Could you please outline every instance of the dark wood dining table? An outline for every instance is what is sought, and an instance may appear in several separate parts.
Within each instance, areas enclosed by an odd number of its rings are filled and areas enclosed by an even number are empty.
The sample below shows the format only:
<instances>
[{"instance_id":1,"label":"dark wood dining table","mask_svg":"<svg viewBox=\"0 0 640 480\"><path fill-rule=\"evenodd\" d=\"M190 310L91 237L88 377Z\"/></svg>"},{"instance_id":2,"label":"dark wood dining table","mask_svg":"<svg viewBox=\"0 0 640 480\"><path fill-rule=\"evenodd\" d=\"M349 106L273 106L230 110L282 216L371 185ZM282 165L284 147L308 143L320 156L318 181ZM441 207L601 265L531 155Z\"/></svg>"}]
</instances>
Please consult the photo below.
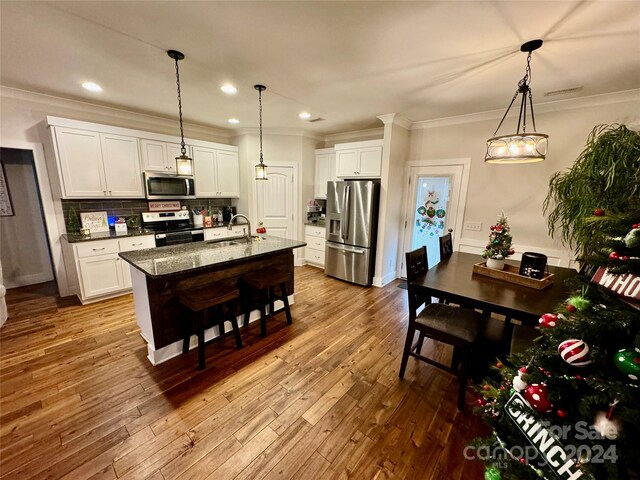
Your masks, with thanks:
<instances>
[{"instance_id":1,"label":"dark wood dining table","mask_svg":"<svg viewBox=\"0 0 640 480\"><path fill-rule=\"evenodd\" d=\"M572 288L566 281L578 276L576 270L562 267L548 267L549 271L554 274L553 283L549 286L540 290L473 273L474 264L485 261L480 255L458 252L453 252L451 256L443 260L413 281L411 285L424 290L425 294L467 307L500 314L510 318L520 320L523 324L531 326L537 325L539 317L545 313L550 312L573 293Z\"/></svg>"}]
</instances>

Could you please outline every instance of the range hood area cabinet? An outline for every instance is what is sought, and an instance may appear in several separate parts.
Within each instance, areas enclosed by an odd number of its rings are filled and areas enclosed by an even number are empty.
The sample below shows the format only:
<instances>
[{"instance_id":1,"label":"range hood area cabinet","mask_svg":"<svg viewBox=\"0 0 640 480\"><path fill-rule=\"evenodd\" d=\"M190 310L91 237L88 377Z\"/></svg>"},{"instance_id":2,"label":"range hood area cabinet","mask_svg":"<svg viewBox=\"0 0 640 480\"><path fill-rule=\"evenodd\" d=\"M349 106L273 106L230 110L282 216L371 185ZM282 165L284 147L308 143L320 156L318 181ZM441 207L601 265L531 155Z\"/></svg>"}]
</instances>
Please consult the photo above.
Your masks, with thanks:
<instances>
[{"instance_id":1,"label":"range hood area cabinet","mask_svg":"<svg viewBox=\"0 0 640 480\"><path fill-rule=\"evenodd\" d=\"M129 198L144 198L144 190L138 144L138 139L134 137L63 127L52 127L52 132L60 177L63 198L101 198L106 197Z\"/></svg>"},{"instance_id":2,"label":"range hood area cabinet","mask_svg":"<svg viewBox=\"0 0 640 480\"><path fill-rule=\"evenodd\" d=\"M227 150L219 148L208 148L195 146L191 148L194 167L195 187L197 198L239 198L239 163L238 152L231 147Z\"/></svg>"},{"instance_id":3,"label":"range hood area cabinet","mask_svg":"<svg viewBox=\"0 0 640 480\"><path fill-rule=\"evenodd\" d=\"M369 141L355 142L335 145L337 170L335 175L339 178L381 178L383 140L371 140Z\"/></svg>"},{"instance_id":4,"label":"range hood area cabinet","mask_svg":"<svg viewBox=\"0 0 640 480\"><path fill-rule=\"evenodd\" d=\"M175 158L181 155L181 145L179 144L153 140L140 139L140 148L144 170L148 172L156 172L168 174L176 174L176 162ZM187 155L190 155L190 147L186 145Z\"/></svg>"}]
</instances>

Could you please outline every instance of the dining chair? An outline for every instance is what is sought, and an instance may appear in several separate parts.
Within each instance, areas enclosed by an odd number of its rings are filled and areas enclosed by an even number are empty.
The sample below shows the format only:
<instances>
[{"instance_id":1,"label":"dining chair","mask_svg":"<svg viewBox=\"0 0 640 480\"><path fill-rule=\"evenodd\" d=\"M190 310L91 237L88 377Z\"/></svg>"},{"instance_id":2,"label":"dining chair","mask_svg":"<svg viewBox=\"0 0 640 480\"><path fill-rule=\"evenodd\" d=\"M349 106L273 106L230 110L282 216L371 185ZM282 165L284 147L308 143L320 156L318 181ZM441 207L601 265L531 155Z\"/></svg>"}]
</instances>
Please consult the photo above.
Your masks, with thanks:
<instances>
[{"instance_id":1,"label":"dining chair","mask_svg":"<svg viewBox=\"0 0 640 480\"><path fill-rule=\"evenodd\" d=\"M448 234L444 235L439 238L440 258L442 260L450 257L453 252L453 243L452 234L453 230L448 228Z\"/></svg>"},{"instance_id":2,"label":"dining chair","mask_svg":"<svg viewBox=\"0 0 640 480\"><path fill-rule=\"evenodd\" d=\"M403 379L408 360L410 356L430 364L455 375L458 379L459 384L457 404L460 411L464 411L464 405L469 359L473 347L482 329L484 319L483 314L470 309L439 303L431 303L431 297L423 294L418 286L413 285L414 280L428 270L427 249L423 246L406 254L407 286L409 305L409 320L407 333L400 366L399 377ZM450 367L444 364L421 354L422 346L424 337L451 345L454 349ZM420 333L418 341L413 344L416 331ZM417 310L424 304L424 308L418 315Z\"/></svg>"}]
</instances>

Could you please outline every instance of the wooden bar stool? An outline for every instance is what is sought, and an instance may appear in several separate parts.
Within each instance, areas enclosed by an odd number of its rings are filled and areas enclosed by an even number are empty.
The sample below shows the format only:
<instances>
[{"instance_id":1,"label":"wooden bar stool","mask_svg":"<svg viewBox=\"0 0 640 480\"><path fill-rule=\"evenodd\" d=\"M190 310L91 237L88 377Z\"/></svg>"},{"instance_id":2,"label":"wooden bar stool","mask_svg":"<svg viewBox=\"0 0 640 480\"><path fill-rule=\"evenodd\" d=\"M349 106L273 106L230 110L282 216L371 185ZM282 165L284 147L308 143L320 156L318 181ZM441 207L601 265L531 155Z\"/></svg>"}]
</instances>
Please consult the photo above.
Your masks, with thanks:
<instances>
[{"instance_id":1,"label":"wooden bar stool","mask_svg":"<svg viewBox=\"0 0 640 480\"><path fill-rule=\"evenodd\" d=\"M242 348L242 343L236 317L236 302L239 298L239 291L237 287L218 283L213 283L196 289L181 293L179 297L180 303L192 311L193 322L186 322L183 346L183 354L188 354L191 334L196 333L198 340L198 359L199 369L205 369L205 349L204 332L207 315L213 310L220 329L220 336L224 335L224 323L225 319L231 322L237 348ZM223 309L227 308L226 314Z\"/></svg>"},{"instance_id":2,"label":"wooden bar stool","mask_svg":"<svg viewBox=\"0 0 640 480\"><path fill-rule=\"evenodd\" d=\"M242 277L242 282L245 286L247 291L243 292L244 308L244 326L248 325L252 305L256 305L255 301L252 302L253 292L257 291L258 296L257 301L257 306L260 310L261 326L261 336L266 336L266 320L275 314L274 309L274 302L278 299L282 300L284 304L284 310L286 315L287 323L292 325L292 320L288 298L286 283L289 278L289 274L277 269L261 270L254 274L247 275ZM269 314L266 313L266 305L269 305ZM280 292L276 293L276 287L279 287Z\"/></svg>"}]
</instances>

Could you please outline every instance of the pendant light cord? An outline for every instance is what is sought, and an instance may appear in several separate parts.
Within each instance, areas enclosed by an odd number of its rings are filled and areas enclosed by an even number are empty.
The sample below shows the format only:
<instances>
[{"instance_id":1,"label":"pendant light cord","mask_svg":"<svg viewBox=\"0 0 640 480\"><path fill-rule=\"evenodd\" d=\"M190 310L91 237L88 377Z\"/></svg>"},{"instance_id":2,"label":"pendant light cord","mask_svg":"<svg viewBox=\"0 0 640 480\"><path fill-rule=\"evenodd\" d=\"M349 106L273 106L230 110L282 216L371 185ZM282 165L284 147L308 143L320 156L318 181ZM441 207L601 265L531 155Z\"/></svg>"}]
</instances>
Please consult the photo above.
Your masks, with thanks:
<instances>
[{"instance_id":1,"label":"pendant light cord","mask_svg":"<svg viewBox=\"0 0 640 480\"><path fill-rule=\"evenodd\" d=\"M176 56L175 61L176 76L177 90L177 94L179 110L179 121L181 140L181 155L186 157L186 148L184 140L183 126L182 109L180 83L179 72L178 59Z\"/></svg>"},{"instance_id":2,"label":"pendant light cord","mask_svg":"<svg viewBox=\"0 0 640 480\"><path fill-rule=\"evenodd\" d=\"M259 157L260 164L263 164L263 158L262 131L262 106L261 95L262 91L263 90L259 89L259 125L260 139L259 137L260 143L260 159Z\"/></svg>"}]
</instances>

